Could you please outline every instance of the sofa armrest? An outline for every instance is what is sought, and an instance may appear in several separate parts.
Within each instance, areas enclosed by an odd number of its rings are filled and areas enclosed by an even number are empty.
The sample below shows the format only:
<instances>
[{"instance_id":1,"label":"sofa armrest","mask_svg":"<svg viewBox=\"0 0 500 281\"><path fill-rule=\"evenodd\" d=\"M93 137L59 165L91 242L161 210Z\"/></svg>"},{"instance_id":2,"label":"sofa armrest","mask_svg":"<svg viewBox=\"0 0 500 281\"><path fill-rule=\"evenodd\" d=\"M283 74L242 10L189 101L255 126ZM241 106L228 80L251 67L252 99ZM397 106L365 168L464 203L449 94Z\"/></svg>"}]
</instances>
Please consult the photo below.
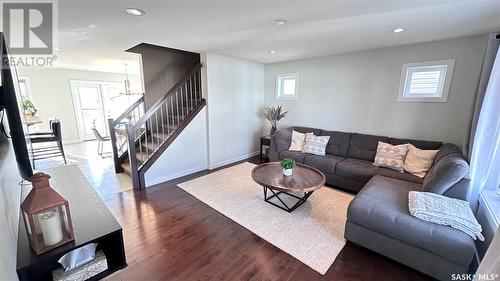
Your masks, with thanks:
<instances>
[{"instance_id":1,"label":"sofa armrest","mask_svg":"<svg viewBox=\"0 0 500 281\"><path fill-rule=\"evenodd\" d=\"M466 176L449 188L443 195L453 198L454 198L470 202L469 197L470 185L471 181Z\"/></svg>"},{"instance_id":2,"label":"sofa armrest","mask_svg":"<svg viewBox=\"0 0 500 281\"><path fill-rule=\"evenodd\" d=\"M279 153L288 149L290 145L291 139L292 129L288 128L284 129L282 129L275 131L275 132L271 137L270 157L270 161L274 162L279 160Z\"/></svg>"},{"instance_id":3,"label":"sofa armrest","mask_svg":"<svg viewBox=\"0 0 500 281\"><path fill-rule=\"evenodd\" d=\"M453 144L447 144L443 145L439 150L438 154L437 154L432 167L428 172L423 181L423 190L427 192L431 192L439 194L445 194L450 189L460 182L464 177L468 175L469 170L469 166L459 147ZM450 194L454 194L454 192L450 192Z\"/></svg>"}]
</instances>

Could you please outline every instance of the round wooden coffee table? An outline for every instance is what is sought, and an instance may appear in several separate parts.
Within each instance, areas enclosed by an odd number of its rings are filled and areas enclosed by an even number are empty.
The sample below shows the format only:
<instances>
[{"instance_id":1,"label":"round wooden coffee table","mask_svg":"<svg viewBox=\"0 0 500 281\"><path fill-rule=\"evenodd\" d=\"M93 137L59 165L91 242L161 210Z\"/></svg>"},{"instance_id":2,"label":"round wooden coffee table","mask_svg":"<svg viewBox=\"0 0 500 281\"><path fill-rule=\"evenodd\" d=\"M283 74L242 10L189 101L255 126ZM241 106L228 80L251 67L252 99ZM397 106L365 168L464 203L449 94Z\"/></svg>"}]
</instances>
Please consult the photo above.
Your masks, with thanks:
<instances>
[{"instance_id":1,"label":"round wooden coffee table","mask_svg":"<svg viewBox=\"0 0 500 281\"><path fill-rule=\"evenodd\" d=\"M263 187L264 193L264 200L269 203L286 211L291 212L304 203L314 191L324 186L325 182L325 177L323 173L312 167L302 164L297 163L291 176L284 176L282 172L282 168L279 162L273 162L269 163L265 163L257 166L252 170L252 177L254 181ZM293 206L289 207L279 195L283 194L299 199ZM276 197L281 204L279 204L269 200ZM273 194L268 197L268 191ZM303 194L300 196L295 194Z\"/></svg>"}]
</instances>

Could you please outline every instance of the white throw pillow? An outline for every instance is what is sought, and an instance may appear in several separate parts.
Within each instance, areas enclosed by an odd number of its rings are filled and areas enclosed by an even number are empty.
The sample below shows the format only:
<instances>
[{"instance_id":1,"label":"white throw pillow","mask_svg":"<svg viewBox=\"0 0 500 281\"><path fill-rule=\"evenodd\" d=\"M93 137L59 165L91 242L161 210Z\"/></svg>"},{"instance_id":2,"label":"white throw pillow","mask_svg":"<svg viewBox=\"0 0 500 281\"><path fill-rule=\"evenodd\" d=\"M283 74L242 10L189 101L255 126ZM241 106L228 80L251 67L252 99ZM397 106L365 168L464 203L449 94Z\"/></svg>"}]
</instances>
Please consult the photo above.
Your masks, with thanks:
<instances>
[{"instance_id":1,"label":"white throw pillow","mask_svg":"<svg viewBox=\"0 0 500 281\"><path fill-rule=\"evenodd\" d=\"M408 144L397 145L393 145L379 141L376 154L375 159L373 164L376 166L389 168L401 172L399 173L404 173L404 162L408 149Z\"/></svg>"},{"instance_id":2,"label":"white throw pillow","mask_svg":"<svg viewBox=\"0 0 500 281\"><path fill-rule=\"evenodd\" d=\"M307 133L305 134L292 130L292 133L291 144L288 150L293 151L302 151L303 148L305 143L306 134L314 134L312 133Z\"/></svg>"},{"instance_id":3,"label":"white throw pillow","mask_svg":"<svg viewBox=\"0 0 500 281\"><path fill-rule=\"evenodd\" d=\"M330 136L315 136L315 135L311 133L312 134L306 134L305 142L304 146L302 150L303 153L309 153L317 155L325 155L326 145L327 145L330 138Z\"/></svg>"},{"instance_id":4,"label":"white throw pillow","mask_svg":"<svg viewBox=\"0 0 500 281\"><path fill-rule=\"evenodd\" d=\"M404 164L404 170L421 178L425 177L426 174L432 166L434 159L440 150L425 150L419 149L414 146L410 144L408 146L409 150L405 159Z\"/></svg>"}]
</instances>

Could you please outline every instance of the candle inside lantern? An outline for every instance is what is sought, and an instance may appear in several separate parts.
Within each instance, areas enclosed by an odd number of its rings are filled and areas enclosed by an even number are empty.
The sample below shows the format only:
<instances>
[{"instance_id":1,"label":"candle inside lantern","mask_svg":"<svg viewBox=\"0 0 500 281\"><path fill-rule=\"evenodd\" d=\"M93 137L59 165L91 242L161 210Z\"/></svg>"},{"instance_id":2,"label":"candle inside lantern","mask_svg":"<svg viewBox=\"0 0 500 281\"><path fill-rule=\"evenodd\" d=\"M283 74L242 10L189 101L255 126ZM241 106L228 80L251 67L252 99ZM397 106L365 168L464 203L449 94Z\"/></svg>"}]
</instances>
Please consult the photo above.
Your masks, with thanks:
<instances>
[{"instance_id":1,"label":"candle inside lantern","mask_svg":"<svg viewBox=\"0 0 500 281\"><path fill-rule=\"evenodd\" d=\"M51 246L57 244L63 240L63 235L60 218L58 212L49 212L39 215L39 222L42 232L44 243L47 246Z\"/></svg>"}]
</instances>

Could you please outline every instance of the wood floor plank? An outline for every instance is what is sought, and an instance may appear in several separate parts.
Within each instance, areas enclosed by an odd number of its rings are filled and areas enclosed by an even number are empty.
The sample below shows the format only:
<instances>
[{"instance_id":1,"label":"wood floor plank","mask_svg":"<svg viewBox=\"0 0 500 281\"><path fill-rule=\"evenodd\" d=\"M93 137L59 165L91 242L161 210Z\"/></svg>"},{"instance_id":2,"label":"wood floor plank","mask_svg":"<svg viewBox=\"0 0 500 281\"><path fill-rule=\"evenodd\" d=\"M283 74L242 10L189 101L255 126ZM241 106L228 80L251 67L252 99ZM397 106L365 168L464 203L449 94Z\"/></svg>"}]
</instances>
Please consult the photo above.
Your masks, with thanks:
<instances>
[{"instance_id":1,"label":"wood floor plank","mask_svg":"<svg viewBox=\"0 0 500 281\"><path fill-rule=\"evenodd\" d=\"M148 281L153 280L180 280L184 281L197 280L291 280L295 281L334 280L370 281L375 280L423 281L432 279L398 263L348 242L325 275L321 275L296 259L218 212L176 186L180 183L215 171L204 171L152 187L140 192L130 191L130 181L124 180L122 174L115 175L110 158L103 159L95 158L78 158L79 166L123 227L128 267L106 278L106 280ZM41 167L49 167L58 164L55 159L39 163ZM85 143L85 149L93 153L94 148L92 143ZM69 147L69 151L77 153L78 147ZM257 163L259 158L251 158L250 162Z\"/></svg>"},{"instance_id":2,"label":"wood floor plank","mask_svg":"<svg viewBox=\"0 0 500 281\"><path fill-rule=\"evenodd\" d=\"M205 171L167 183L155 186L139 193L127 191L119 195L106 195L106 202L124 228L126 249L129 267L111 276L106 280L309 280L351 280L355 281L366 280L398 280L402 281L417 280L432 280L431 278L377 254L348 242L325 275L321 275L299 261L213 209L176 186L179 183L209 173Z\"/></svg>"}]
</instances>

